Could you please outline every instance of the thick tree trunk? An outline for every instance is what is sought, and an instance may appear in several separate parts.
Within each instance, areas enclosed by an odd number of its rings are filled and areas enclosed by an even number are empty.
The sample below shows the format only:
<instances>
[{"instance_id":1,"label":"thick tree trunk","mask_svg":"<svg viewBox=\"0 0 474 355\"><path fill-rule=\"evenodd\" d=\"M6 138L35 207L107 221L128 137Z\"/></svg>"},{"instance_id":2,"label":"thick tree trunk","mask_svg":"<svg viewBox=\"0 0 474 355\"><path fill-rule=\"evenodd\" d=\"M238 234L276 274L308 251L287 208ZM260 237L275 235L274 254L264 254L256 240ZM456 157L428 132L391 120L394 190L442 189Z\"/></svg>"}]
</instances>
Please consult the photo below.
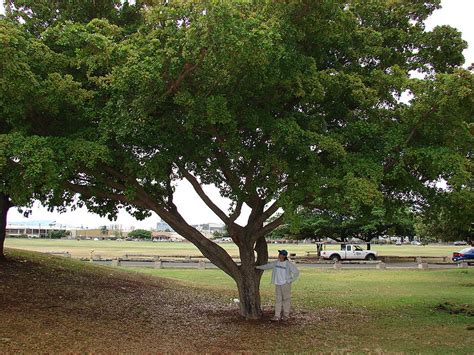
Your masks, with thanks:
<instances>
[{"instance_id":1,"label":"thick tree trunk","mask_svg":"<svg viewBox=\"0 0 474 355\"><path fill-rule=\"evenodd\" d=\"M253 248L248 248L251 250L244 250L241 247L241 262L239 275L235 278L239 293L240 307L241 315L247 319L260 319L262 315L260 295L260 280L263 272L255 268L255 260Z\"/></svg>"},{"instance_id":2,"label":"thick tree trunk","mask_svg":"<svg viewBox=\"0 0 474 355\"><path fill-rule=\"evenodd\" d=\"M268 258L268 252L267 245L262 232L263 225L263 221L258 221L254 216L255 223L246 227L241 227L232 223L227 224L229 233L239 248L241 261L241 265L238 265L222 247L208 239L193 227L188 225L174 206L167 209L165 209L146 196L142 196L145 202L144 206L152 209L177 232L195 245L202 253L207 258L214 264L234 279L238 287L240 304L241 315L247 319L258 319L262 316L260 296L260 281L263 272L255 268L256 264L255 255L255 251L257 254L258 265L266 264ZM254 237L260 235L260 237Z\"/></svg>"},{"instance_id":3,"label":"thick tree trunk","mask_svg":"<svg viewBox=\"0 0 474 355\"><path fill-rule=\"evenodd\" d=\"M7 217L8 211L11 206L9 196L3 193L0 193L0 260L4 260L5 259L4 252L4 244L6 235Z\"/></svg>"}]
</instances>

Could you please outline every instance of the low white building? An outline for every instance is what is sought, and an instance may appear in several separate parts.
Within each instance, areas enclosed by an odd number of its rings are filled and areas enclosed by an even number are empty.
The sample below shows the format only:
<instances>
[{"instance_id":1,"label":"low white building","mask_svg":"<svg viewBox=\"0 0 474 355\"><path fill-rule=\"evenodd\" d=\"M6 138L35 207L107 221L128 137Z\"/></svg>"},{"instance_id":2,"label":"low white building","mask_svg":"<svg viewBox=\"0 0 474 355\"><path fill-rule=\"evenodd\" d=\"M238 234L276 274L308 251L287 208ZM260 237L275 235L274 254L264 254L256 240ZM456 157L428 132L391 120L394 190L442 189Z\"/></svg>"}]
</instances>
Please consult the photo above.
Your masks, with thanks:
<instances>
[{"instance_id":1,"label":"low white building","mask_svg":"<svg viewBox=\"0 0 474 355\"><path fill-rule=\"evenodd\" d=\"M51 232L55 232L64 231L64 230L69 231L69 228L65 228L67 226L57 225L53 222L44 221L40 222L33 222L17 223L8 223L6 229L6 236L17 237L42 238L45 238L49 236Z\"/></svg>"}]
</instances>

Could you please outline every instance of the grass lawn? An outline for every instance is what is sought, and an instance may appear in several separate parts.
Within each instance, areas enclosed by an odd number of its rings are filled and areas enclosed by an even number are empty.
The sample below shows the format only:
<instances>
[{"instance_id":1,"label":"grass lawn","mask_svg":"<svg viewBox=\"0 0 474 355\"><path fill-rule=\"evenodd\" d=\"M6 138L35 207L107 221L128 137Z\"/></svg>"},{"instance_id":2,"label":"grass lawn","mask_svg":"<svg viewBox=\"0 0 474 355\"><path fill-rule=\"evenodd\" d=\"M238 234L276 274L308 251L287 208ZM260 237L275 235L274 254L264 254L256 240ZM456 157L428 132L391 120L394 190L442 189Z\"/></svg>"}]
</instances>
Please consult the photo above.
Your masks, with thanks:
<instances>
[{"instance_id":1,"label":"grass lawn","mask_svg":"<svg viewBox=\"0 0 474 355\"><path fill-rule=\"evenodd\" d=\"M0 308L0 352L210 352L283 352L382 353L473 354L474 345L474 269L431 270L337 270L301 269L301 278L294 284L292 320L285 323L272 323L268 321L272 313L274 300L273 287L269 284L270 272L265 272L261 285L262 302L265 316L262 321L252 322L240 319L233 298L237 298L236 288L231 278L219 270L126 269L97 266L75 260L6 249L10 262L0 264L0 293L5 306Z\"/></svg>"},{"instance_id":2,"label":"grass lawn","mask_svg":"<svg viewBox=\"0 0 474 355\"><path fill-rule=\"evenodd\" d=\"M474 348L474 270L389 270L381 272L377 270L322 270L302 268L300 278L293 288L293 304L296 310L313 312L319 315L318 330L325 333L331 341L321 347L321 351L328 351L332 345L344 348L349 351L439 353L472 353ZM229 298L238 297L233 280L221 271L215 270L184 270L135 268L134 271L171 279L192 287L210 290L225 295ZM261 282L262 303L268 308L272 308L274 298L272 285L270 285L270 272L266 271ZM307 337L310 333L309 327Z\"/></svg>"},{"instance_id":3,"label":"grass lawn","mask_svg":"<svg viewBox=\"0 0 474 355\"><path fill-rule=\"evenodd\" d=\"M185 256L192 256L201 254L195 246L188 242L160 242L156 243L150 242L117 241L69 240L28 239L11 238L7 238L5 242L5 247L42 252L55 251L67 251L74 257L78 258L83 257L89 257L93 249L95 254L100 255L104 258L112 258L124 256L126 254L148 254L164 256L172 256L176 255ZM439 245L419 246L405 245L401 246L389 245L373 245L372 249L378 251L380 255L419 256L451 256L453 252L464 248L451 245ZM297 256L304 256L307 251L316 251L315 244L269 244L269 254L276 256L279 249L286 249L291 253L296 253ZM233 256L238 256L238 250L235 244L231 243L222 243L221 246L225 249ZM338 248L334 245L327 248Z\"/></svg>"}]
</instances>

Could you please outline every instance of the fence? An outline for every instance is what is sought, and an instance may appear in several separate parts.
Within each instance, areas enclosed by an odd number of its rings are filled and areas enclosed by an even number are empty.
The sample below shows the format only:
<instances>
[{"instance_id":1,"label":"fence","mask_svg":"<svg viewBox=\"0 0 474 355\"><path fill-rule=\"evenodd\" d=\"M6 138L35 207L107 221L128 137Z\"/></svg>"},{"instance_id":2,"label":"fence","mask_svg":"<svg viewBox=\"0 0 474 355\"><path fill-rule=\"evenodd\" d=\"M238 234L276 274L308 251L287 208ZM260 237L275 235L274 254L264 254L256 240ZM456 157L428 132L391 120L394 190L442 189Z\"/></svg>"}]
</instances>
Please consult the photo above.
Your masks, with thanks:
<instances>
[{"instance_id":1,"label":"fence","mask_svg":"<svg viewBox=\"0 0 474 355\"><path fill-rule=\"evenodd\" d=\"M90 258L82 258L81 260L104 265L126 267L146 267L159 269L172 268L182 268L201 269L218 268L203 256L193 256L171 255L164 256L149 254L125 254L124 256L116 258L103 258L99 255L92 253ZM292 257L294 262L301 265L327 267L332 267L336 269L355 267L364 267L380 269L387 269L386 264L403 263L417 263L411 268L428 269L430 264L444 265L455 267L467 267L471 264L465 262L456 264L452 262L450 258L446 256L382 256L376 261L354 260L346 260L335 263L329 260L322 260L316 257L308 256ZM71 254L66 251L53 251L45 253L71 258ZM239 258L233 258L236 263L240 263Z\"/></svg>"}]
</instances>

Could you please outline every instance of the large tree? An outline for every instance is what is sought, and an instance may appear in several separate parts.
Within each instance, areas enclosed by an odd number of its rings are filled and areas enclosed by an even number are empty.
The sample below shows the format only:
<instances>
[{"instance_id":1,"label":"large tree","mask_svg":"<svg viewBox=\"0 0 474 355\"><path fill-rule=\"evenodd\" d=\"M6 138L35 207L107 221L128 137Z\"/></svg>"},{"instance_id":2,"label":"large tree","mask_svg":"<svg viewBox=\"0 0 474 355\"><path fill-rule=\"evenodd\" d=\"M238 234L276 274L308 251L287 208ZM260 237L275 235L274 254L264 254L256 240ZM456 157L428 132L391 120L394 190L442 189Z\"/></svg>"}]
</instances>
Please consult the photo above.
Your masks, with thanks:
<instances>
[{"instance_id":1,"label":"large tree","mask_svg":"<svg viewBox=\"0 0 474 355\"><path fill-rule=\"evenodd\" d=\"M90 210L106 215L115 214L119 208L125 208L140 218L154 211L176 231L193 243L204 255L235 280L240 296L241 314L248 318L261 318L259 286L262 273L254 266L268 261L268 250L264 237L301 206L328 210L337 206L345 206L354 211L379 203L384 197L420 205L437 192L435 182L439 180L465 179L471 137L467 125L473 114L473 74L459 68L465 43L456 30L443 26L426 33L423 22L438 5L440 1L353 1L224 2L204 1L199 2L173 1L144 8L144 25L134 34L104 20L92 20L89 24L60 23L43 31L37 41L61 58L67 67L54 74L61 81L75 83L82 93L75 102L73 114L60 110L58 120L39 115L48 126L45 132L31 126L27 135L39 135L54 152L58 184L49 196L59 196L69 205L75 192ZM188 180L202 200L226 225L229 235L239 248L241 264L235 262L225 250L187 223L173 201L175 184L182 179ZM204 184L214 184L233 204L229 211L221 210L204 191ZM235 223L245 203L251 211L245 226ZM415 70L421 71L425 79L412 79L409 73ZM407 91L411 96L409 104L399 98ZM281 208L283 212L276 218L270 218ZM37 115L42 112L33 105L32 109Z\"/></svg>"},{"instance_id":2,"label":"large tree","mask_svg":"<svg viewBox=\"0 0 474 355\"><path fill-rule=\"evenodd\" d=\"M408 208L394 208L378 206L366 206L366 208L355 212L348 208L344 210L332 210L304 209L298 212L295 218L271 233L272 236L283 237L300 240L303 239L315 239L319 240L328 238L340 242L345 242L352 238L356 238L369 243L373 238L388 236L393 236L413 238L415 234L415 214Z\"/></svg>"},{"instance_id":3,"label":"large tree","mask_svg":"<svg viewBox=\"0 0 474 355\"><path fill-rule=\"evenodd\" d=\"M52 121L60 116L65 117L64 111L73 110L70 99L79 93L76 84L50 72L64 69L56 55L43 45L25 35L19 25L1 19L0 26L0 180L0 259L4 258L3 252L8 210L14 206L29 207L35 198L45 199L57 182L57 170L53 160L53 151L47 138L38 134L48 132L46 123L40 119L40 114ZM34 130L37 134L29 135Z\"/></svg>"},{"instance_id":4,"label":"large tree","mask_svg":"<svg viewBox=\"0 0 474 355\"><path fill-rule=\"evenodd\" d=\"M46 141L45 136L58 133L51 123L58 120L59 116L70 124L74 121L68 132L75 131L79 122L77 114L87 92L68 75L68 64L60 54L55 53L42 43L35 40L45 29L66 21L87 23L91 20L98 17L107 19L123 26L125 32L134 32L143 20L138 10L146 3L140 0L134 5L116 0L72 1L42 0L10 0L3 2L6 6L6 15L0 17L0 69L0 173L0 259L4 259L4 247L8 210L14 206L21 207L25 215L29 215L29 208L35 200L48 201L50 208L63 206L63 193L69 193L58 189L59 177L57 170L53 169L51 156L53 151ZM60 192L54 196L50 195L52 191Z\"/></svg>"},{"instance_id":5,"label":"large tree","mask_svg":"<svg viewBox=\"0 0 474 355\"><path fill-rule=\"evenodd\" d=\"M454 241L460 241L464 240L470 244L474 244L474 210L472 207L474 203L474 196L471 185L462 186L462 188L449 191L445 191L427 206L425 208L416 225L417 233L424 239L431 240Z\"/></svg>"}]
</instances>

